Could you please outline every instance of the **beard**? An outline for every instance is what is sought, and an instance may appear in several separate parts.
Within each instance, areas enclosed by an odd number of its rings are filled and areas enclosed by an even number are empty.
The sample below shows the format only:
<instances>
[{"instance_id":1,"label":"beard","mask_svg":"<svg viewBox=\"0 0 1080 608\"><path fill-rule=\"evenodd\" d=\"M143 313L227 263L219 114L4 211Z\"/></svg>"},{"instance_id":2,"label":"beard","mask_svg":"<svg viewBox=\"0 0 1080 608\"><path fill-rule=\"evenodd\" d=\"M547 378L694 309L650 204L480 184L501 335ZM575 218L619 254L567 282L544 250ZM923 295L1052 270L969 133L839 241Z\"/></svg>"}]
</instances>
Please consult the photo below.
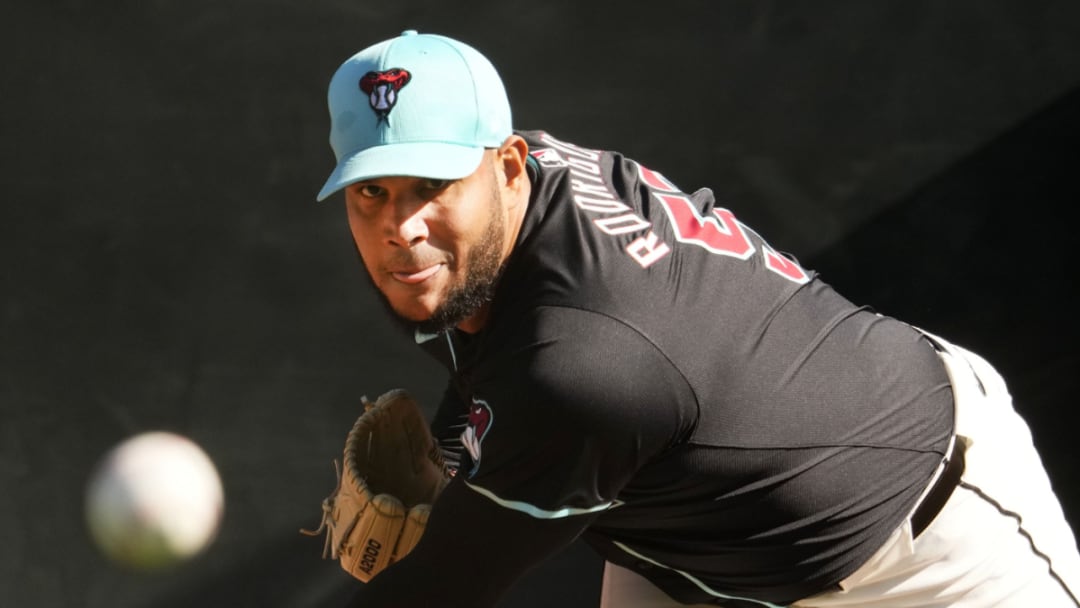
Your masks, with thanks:
<instances>
[{"instance_id":1,"label":"beard","mask_svg":"<svg viewBox=\"0 0 1080 608\"><path fill-rule=\"evenodd\" d=\"M498 280L503 268L502 255L505 235L501 213L493 213L493 217L476 246L470 252L466 261L466 271L464 281L460 284L451 286L443 303L436 308L431 317L425 320L413 323L414 327L423 333L434 334L453 327L476 313L485 305L492 301Z\"/></svg>"},{"instance_id":2,"label":"beard","mask_svg":"<svg viewBox=\"0 0 1080 608\"><path fill-rule=\"evenodd\" d=\"M493 189L490 210L491 219L475 246L471 249L465 261L465 274L462 283L450 286L443 301L428 319L419 321L405 317L396 311L387 297L375 284L367 272L363 273L377 294L382 304L400 330L412 337L416 331L428 334L434 334L452 328L478 312L483 306L492 301L504 264L501 258L505 242L505 222L502 214L501 195L497 189Z\"/></svg>"}]
</instances>

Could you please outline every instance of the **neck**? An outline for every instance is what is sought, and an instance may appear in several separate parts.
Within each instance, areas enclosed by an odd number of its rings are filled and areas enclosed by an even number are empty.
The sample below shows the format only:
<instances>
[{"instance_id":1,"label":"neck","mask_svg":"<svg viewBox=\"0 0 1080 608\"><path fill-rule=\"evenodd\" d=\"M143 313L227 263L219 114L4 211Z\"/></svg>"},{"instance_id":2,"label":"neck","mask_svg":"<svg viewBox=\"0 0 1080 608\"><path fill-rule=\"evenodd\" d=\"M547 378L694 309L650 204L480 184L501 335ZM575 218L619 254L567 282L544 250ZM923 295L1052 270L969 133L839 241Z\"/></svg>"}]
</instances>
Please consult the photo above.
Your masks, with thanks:
<instances>
[{"instance_id":1,"label":"neck","mask_svg":"<svg viewBox=\"0 0 1080 608\"><path fill-rule=\"evenodd\" d=\"M505 225L505 233L504 246L500 263L504 266L517 243L524 220L531 194L531 183L529 179L524 179L519 181L520 187L503 193L510 198L511 204L506 206L507 214ZM487 302L478 311L455 326L459 329L471 335L480 332L486 325L490 315L491 303Z\"/></svg>"},{"instance_id":2,"label":"neck","mask_svg":"<svg viewBox=\"0 0 1080 608\"><path fill-rule=\"evenodd\" d=\"M482 306L476 313L457 324L456 327L465 333L474 334L479 333L485 326L490 312L491 304L487 303Z\"/></svg>"}]
</instances>

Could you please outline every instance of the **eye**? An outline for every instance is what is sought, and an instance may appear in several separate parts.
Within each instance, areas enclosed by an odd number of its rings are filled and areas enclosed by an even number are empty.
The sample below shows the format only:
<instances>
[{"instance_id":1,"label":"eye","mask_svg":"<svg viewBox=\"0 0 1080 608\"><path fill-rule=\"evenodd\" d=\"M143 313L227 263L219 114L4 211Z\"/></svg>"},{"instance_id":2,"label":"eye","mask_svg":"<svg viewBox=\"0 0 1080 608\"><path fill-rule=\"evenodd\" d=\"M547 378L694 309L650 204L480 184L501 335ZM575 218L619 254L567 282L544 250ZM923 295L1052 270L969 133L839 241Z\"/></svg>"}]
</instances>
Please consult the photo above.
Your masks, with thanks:
<instances>
[{"instance_id":1,"label":"eye","mask_svg":"<svg viewBox=\"0 0 1080 608\"><path fill-rule=\"evenodd\" d=\"M371 183L362 183L357 185L355 192L360 196L364 198L377 198L385 194L386 192L385 188Z\"/></svg>"},{"instance_id":2,"label":"eye","mask_svg":"<svg viewBox=\"0 0 1080 608\"><path fill-rule=\"evenodd\" d=\"M443 190L451 184L452 180L431 178L424 178L420 180L420 186L426 190Z\"/></svg>"}]
</instances>

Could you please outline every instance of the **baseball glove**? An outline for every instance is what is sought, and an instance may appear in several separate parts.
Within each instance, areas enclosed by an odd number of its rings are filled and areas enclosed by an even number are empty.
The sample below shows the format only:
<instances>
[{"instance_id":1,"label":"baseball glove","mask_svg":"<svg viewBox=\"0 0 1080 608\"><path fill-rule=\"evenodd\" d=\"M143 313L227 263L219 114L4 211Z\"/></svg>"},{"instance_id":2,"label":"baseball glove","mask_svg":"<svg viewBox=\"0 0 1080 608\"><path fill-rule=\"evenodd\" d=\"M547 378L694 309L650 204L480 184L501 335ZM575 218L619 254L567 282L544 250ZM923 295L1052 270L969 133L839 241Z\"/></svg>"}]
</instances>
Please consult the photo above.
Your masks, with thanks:
<instances>
[{"instance_id":1,"label":"baseball glove","mask_svg":"<svg viewBox=\"0 0 1080 608\"><path fill-rule=\"evenodd\" d=\"M383 394L373 404L363 397L364 410L346 437L343 467L334 461L338 484L322 504L322 520L317 530L299 530L304 534L316 536L326 531L323 558L338 559L343 569L361 581L367 582L392 563L401 559L414 547L424 531L432 504L449 480L449 474L419 406L405 390L396 389Z\"/></svg>"}]
</instances>

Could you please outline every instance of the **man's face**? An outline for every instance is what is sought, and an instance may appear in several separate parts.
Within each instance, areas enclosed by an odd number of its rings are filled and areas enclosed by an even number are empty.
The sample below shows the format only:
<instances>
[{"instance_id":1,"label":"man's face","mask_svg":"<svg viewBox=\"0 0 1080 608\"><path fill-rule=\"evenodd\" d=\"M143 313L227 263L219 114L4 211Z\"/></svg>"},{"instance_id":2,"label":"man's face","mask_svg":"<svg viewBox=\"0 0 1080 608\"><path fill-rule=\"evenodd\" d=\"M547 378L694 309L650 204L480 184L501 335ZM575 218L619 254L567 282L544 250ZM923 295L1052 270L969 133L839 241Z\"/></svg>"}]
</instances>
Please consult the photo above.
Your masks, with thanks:
<instances>
[{"instance_id":1,"label":"man's face","mask_svg":"<svg viewBox=\"0 0 1080 608\"><path fill-rule=\"evenodd\" d=\"M430 332L455 325L475 314L490 298L506 252L506 215L489 150L475 173L453 181L408 177L384 177L359 182L346 188L345 197L350 229L363 262L375 285L398 316Z\"/></svg>"}]
</instances>

